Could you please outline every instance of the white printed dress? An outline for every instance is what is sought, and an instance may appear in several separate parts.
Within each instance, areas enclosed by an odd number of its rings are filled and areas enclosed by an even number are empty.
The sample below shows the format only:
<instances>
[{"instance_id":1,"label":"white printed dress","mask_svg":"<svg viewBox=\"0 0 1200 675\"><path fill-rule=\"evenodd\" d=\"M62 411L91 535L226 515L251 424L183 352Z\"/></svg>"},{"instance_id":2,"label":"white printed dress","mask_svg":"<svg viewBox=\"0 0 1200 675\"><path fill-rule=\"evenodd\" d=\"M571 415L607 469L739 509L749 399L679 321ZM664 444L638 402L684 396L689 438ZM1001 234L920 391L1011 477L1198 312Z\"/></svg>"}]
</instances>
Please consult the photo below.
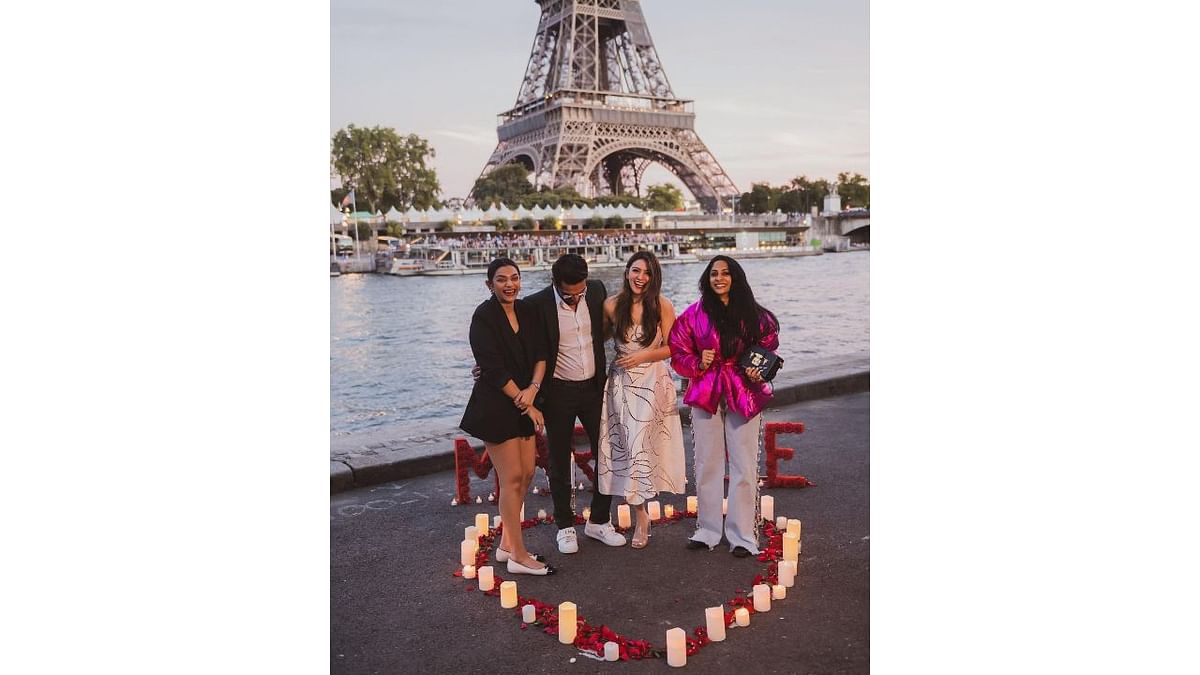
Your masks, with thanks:
<instances>
[{"instance_id":1,"label":"white printed dress","mask_svg":"<svg viewBox=\"0 0 1200 675\"><path fill-rule=\"evenodd\" d=\"M624 497L628 503L639 504L654 497L660 492L685 493L686 481L684 447L675 384L671 377L667 360L660 360L626 369L615 365L615 358L609 371L603 399L597 465L599 491L604 494ZM641 326L635 326L628 342L616 341L616 359L644 348L637 341L642 333ZM664 343L660 333L647 349L661 347Z\"/></svg>"}]
</instances>

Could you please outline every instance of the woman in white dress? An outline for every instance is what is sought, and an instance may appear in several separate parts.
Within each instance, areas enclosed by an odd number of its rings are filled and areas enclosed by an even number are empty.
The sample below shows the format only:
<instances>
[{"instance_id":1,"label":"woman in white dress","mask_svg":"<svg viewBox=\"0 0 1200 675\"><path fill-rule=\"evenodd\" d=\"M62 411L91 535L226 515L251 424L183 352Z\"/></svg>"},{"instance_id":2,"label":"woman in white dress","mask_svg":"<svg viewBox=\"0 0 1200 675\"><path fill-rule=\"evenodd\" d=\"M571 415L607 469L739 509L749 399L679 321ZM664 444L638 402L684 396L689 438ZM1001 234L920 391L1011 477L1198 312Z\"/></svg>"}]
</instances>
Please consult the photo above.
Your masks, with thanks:
<instances>
[{"instance_id":1,"label":"woman in white dress","mask_svg":"<svg viewBox=\"0 0 1200 675\"><path fill-rule=\"evenodd\" d=\"M600 493L623 497L634 509L637 519L630 546L642 549L648 542L650 523L646 502L661 492L684 494L686 487L683 435L677 408L676 387L666 360L671 357L667 339L675 320L674 306L660 294L662 277L660 264L651 252L641 251L632 255L627 263L622 290L604 303L605 334L613 336L617 357L610 368L603 398L597 468Z\"/></svg>"}]
</instances>

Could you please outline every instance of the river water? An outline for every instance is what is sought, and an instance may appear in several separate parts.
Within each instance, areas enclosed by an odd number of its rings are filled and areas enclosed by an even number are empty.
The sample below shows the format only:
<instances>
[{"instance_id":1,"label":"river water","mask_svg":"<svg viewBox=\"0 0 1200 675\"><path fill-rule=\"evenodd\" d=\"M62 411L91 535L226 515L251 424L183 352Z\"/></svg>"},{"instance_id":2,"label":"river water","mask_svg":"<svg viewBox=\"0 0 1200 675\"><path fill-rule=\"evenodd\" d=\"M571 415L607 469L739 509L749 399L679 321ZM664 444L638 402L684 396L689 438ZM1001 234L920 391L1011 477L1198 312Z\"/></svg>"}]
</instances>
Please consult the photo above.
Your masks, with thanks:
<instances>
[{"instance_id":1,"label":"river water","mask_svg":"<svg viewBox=\"0 0 1200 675\"><path fill-rule=\"evenodd\" d=\"M415 428L455 429L471 390L473 361L468 340L468 325L474 309L488 294L482 274L440 277L397 277L379 274L354 274L331 278L330 417L331 437L346 441L384 434L394 428L398 437ZM781 323L779 354L786 360L785 369L802 369L805 360L869 351L869 251L807 257L747 260L741 262L760 304L775 312ZM680 312L699 297L698 283L703 263L664 266L663 293ZM611 295L620 289L623 268L594 269L590 278L603 280ZM527 272L523 279L522 298L541 289L550 282L550 272Z\"/></svg>"}]
</instances>

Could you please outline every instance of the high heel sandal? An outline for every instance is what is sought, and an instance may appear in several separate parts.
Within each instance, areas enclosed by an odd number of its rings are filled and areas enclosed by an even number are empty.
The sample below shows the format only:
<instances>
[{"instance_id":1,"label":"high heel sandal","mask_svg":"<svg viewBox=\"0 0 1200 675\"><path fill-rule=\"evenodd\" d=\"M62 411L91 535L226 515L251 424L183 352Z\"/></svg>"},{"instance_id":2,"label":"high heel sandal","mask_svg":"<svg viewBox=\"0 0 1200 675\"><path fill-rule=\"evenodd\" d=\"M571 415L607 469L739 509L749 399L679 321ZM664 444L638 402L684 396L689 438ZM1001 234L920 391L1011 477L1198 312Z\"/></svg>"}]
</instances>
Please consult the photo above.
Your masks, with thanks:
<instances>
[{"instance_id":1,"label":"high heel sandal","mask_svg":"<svg viewBox=\"0 0 1200 675\"><path fill-rule=\"evenodd\" d=\"M650 536L651 522L647 516L645 523L646 523L644 536L639 539L638 533L636 527L633 535L630 540L630 544L631 548L640 549L645 548L648 544L648 540Z\"/></svg>"}]
</instances>

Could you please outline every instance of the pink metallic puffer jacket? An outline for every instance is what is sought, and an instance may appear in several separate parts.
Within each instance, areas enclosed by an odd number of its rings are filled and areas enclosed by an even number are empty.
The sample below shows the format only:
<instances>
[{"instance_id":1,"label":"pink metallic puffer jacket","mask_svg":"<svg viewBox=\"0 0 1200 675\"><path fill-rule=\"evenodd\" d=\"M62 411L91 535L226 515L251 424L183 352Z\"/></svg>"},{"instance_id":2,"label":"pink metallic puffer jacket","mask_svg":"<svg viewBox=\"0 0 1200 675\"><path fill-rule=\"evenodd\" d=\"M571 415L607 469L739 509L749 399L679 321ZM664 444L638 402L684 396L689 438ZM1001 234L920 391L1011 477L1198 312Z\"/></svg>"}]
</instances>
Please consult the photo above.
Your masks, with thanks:
<instances>
[{"instance_id":1,"label":"pink metallic puffer jacket","mask_svg":"<svg viewBox=\"0 0 1200 675\"><path fill-rule=\"evenodd\" d=\"M755 384L746 377L743 370L737 366L737 357L721 359L719 334L702 308L701 301L696 301L678 316L669 336L672 366L679 375L690 380L684 399L685 404L701 408L710 414L715 414L723 398L728 409L736 411L748 420L757 415L769 404L774 392L769 383ZM764 314L762 320L764 335L758 344L774 352L779 346L778 334ZM701 352L707 348L717 351L717 357L706 370L700 370Z\"/></svg>"}]
</instances>

